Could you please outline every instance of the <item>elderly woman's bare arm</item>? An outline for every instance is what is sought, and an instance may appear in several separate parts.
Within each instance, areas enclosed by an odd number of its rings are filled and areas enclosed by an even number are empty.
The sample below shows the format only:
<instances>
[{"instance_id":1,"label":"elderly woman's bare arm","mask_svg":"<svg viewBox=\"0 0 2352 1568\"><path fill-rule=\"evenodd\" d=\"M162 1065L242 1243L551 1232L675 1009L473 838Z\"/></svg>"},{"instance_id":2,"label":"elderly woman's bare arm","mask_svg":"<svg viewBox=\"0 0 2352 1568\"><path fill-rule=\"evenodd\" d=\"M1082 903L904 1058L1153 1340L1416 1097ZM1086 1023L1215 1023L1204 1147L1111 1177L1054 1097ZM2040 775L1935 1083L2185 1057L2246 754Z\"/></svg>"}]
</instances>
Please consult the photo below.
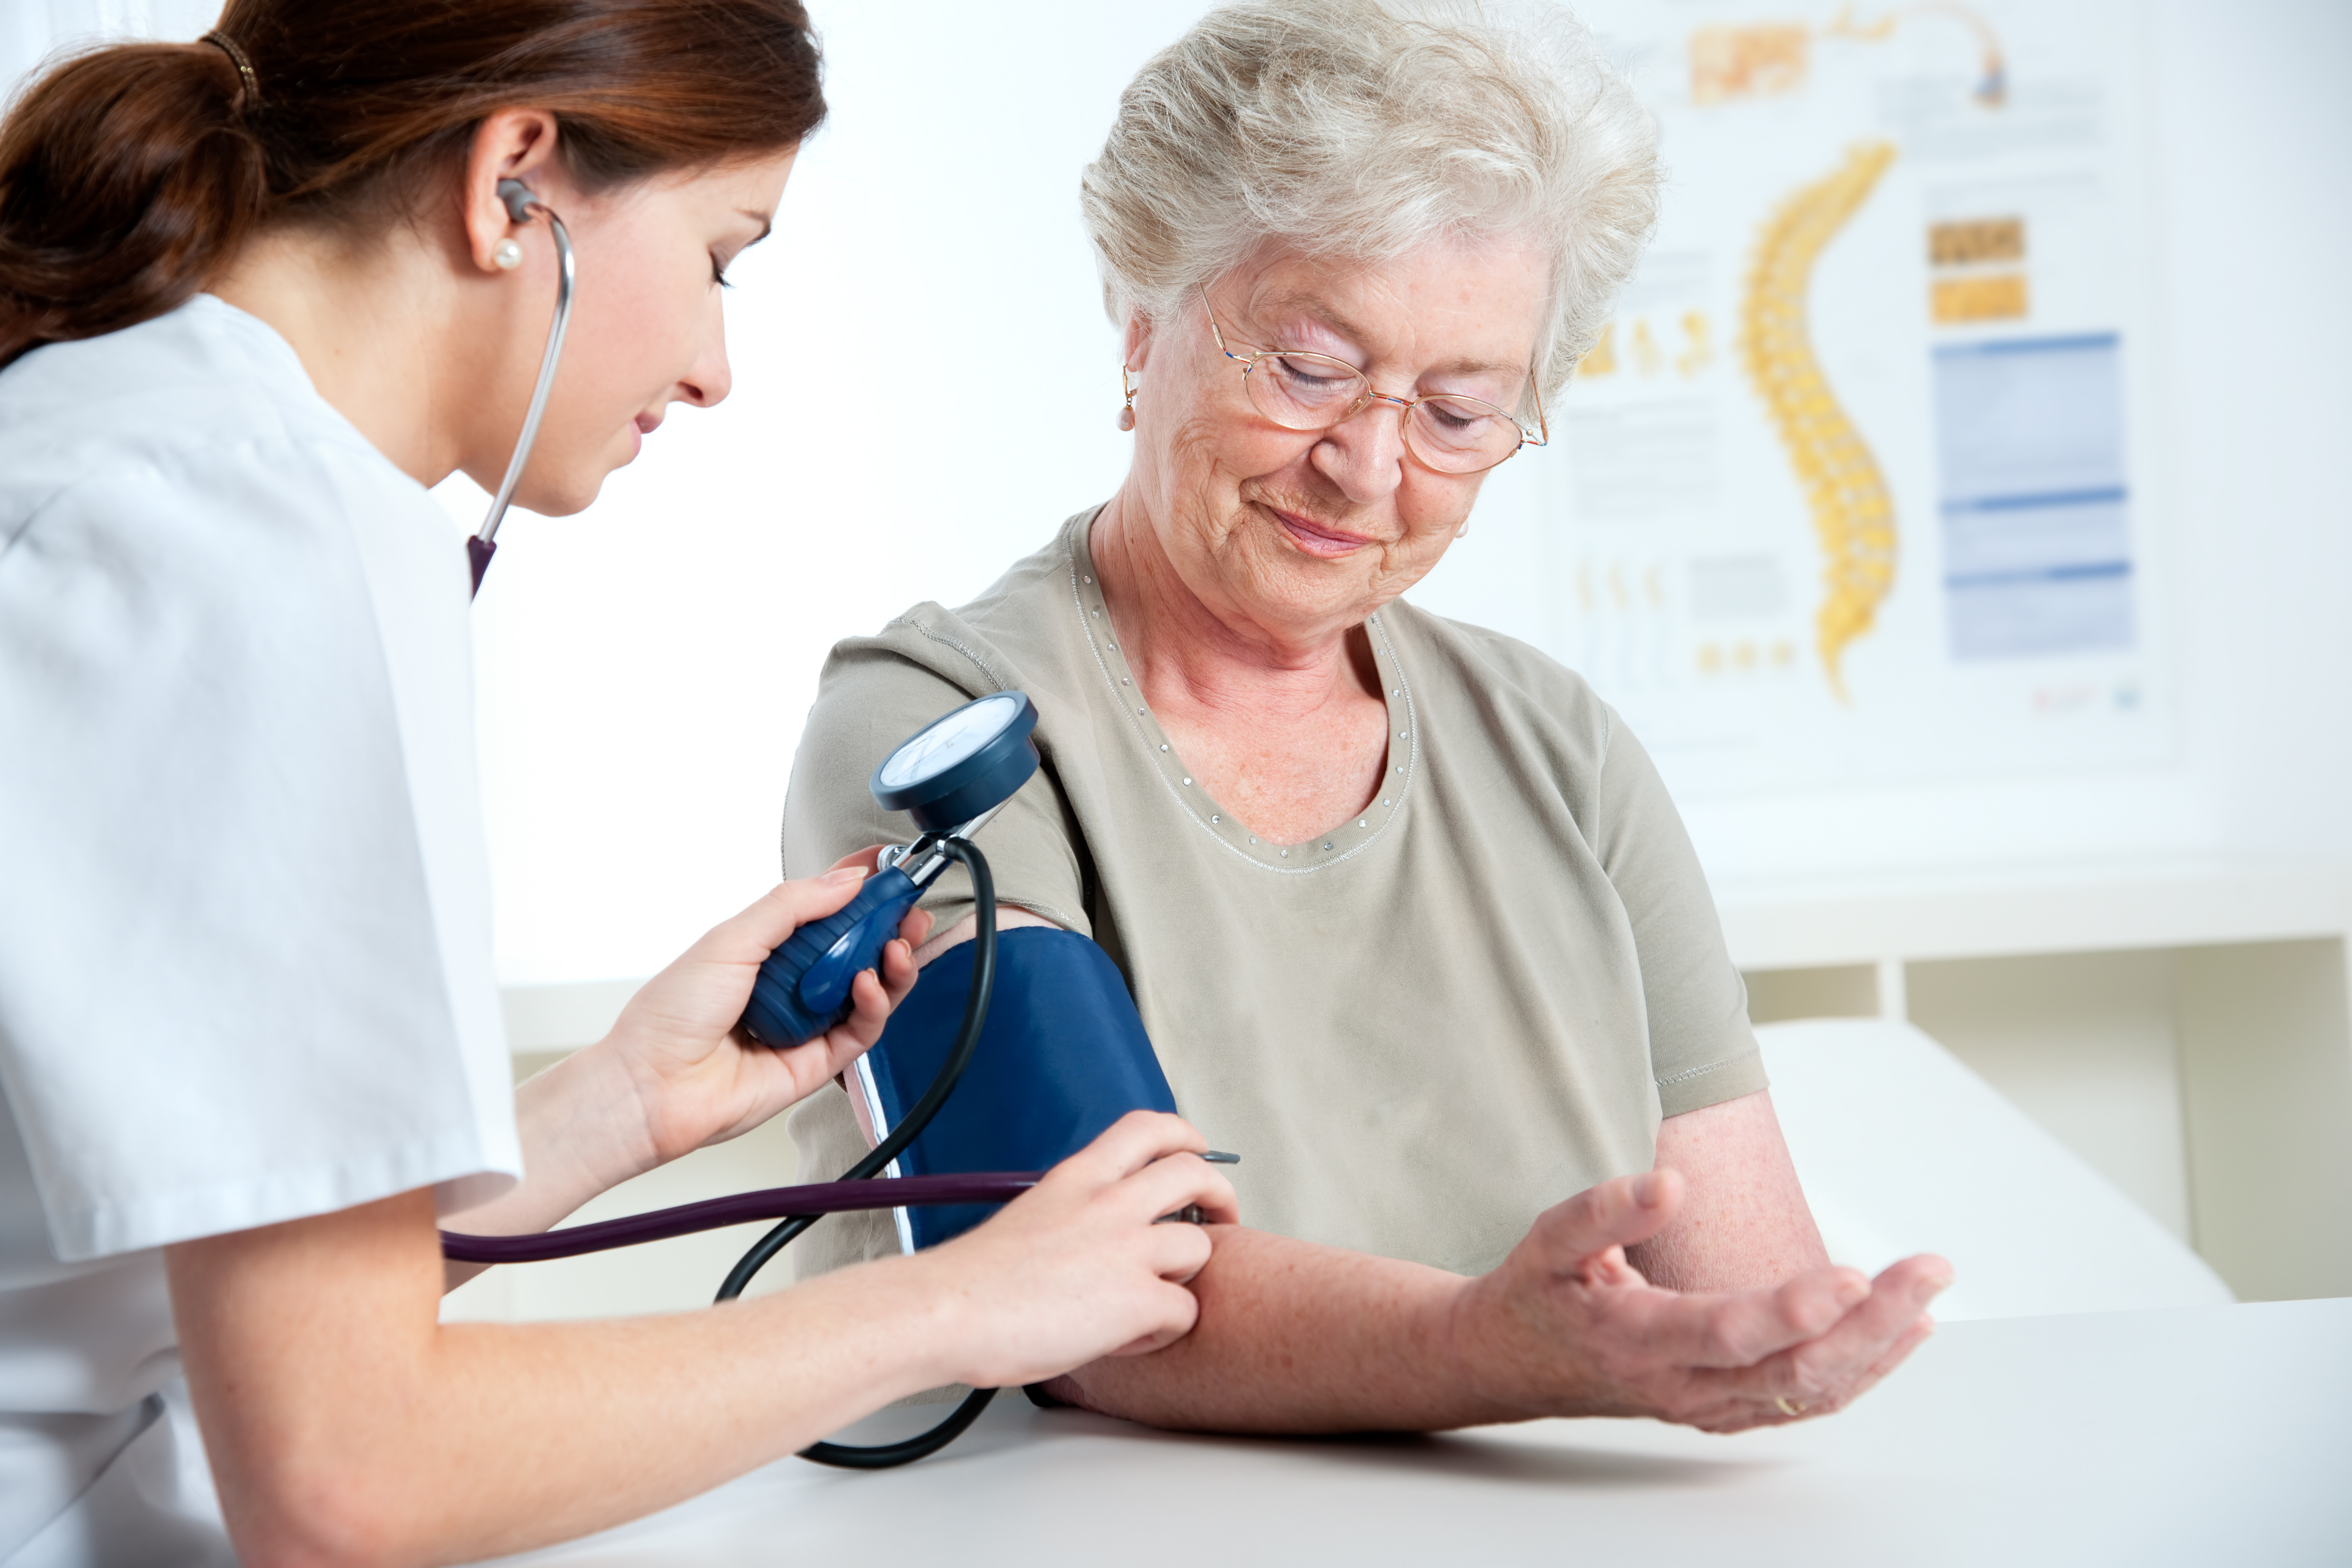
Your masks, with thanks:
<instances>
[{"instance_id":1,"label":"elderly woman's bare arm","mask_svg":"<svg viewBox=\"0 0 2352 1568\"><path fill-rule=\"evenodd\" d=\"M1628 1258L1652 1283L1685 1292L1769 1288L1830 1263L1797 1177L1768 1091L1760 1091L1665 1119L1658 1132L1654 1168L1679 1170L1687 1181L1684 1199L1675 1217L1656 1235L1627 1249Z\"/></svg>"},{"instance_id":2,"label":"elderly woman's bare arm","mask_svg":"<svg viewBox=\"0 0 2352 1568\"><path fill-rule=\"evenodd\" d=\"M1905 1260L1868 1281L1851 1269L1815 1268L1769 1290L1689 1295L1651 1286L1625 1259L1623 1247L1662 1233L1677 1216L1684 1183L1671 1171L1609 1182L1546 1212L1502 1267L1478 1279L1237 1228L1217 1227L1213 1261L1192 1284L1202 1310L1190 1337L1151 1355L1097 1362L1049 1385L1055 1396L1092 1409L1166 1427L1265 1432L1434 1429L1549 1415L1645 1415L1725 1432L1838 1410L1889 1373L1933 1328L1926 1306L1950 1279L1949 1265L1931 1256Z\"/></svg>"},{"instance_id":3,"label":"elderly woman's bare arm","mask_svg":"<svg viewBox=\"0 0 2352 1568\"><path fill-rule=\"evenodd\" d=\"M1789 1418L1771 1399L1785 1394L1811 1414L1840 1407L1893 1366L1922 1333L1924 1306L1950 1271L1938 1259L1913 1259L1868 1287L1854 1271L1831 1269L1765 1090L1666 1119L1657 1136L1655 1202L1630 1201L1631 1183L1610 1183L1547 1212L1501 1269L1475 1280L1419 1264L1312 1244L1239 1226L1216 1226L1214 1257L1192 1287L1202 1301L1201 1321L1188 1340L1148 1357L1107 1359L1059 1381L1052 1392L1070 1403L1159 1426L1245 1431L1431 1430L1541 1415L1641 1414L1721 1427ZM1523 1322L1559 1312L1559 1341L1535 1352L1497 1323ZM915 955L923 963L973 935L970 915L934 935ZM1006 908L1001 926L1052 925L1026 910ZM1748 1366L1754 1376L1745 1394L1716 1375ZM1842 1299L1867 1291L1849 1311Z\"/></svg>"}]
</instances>

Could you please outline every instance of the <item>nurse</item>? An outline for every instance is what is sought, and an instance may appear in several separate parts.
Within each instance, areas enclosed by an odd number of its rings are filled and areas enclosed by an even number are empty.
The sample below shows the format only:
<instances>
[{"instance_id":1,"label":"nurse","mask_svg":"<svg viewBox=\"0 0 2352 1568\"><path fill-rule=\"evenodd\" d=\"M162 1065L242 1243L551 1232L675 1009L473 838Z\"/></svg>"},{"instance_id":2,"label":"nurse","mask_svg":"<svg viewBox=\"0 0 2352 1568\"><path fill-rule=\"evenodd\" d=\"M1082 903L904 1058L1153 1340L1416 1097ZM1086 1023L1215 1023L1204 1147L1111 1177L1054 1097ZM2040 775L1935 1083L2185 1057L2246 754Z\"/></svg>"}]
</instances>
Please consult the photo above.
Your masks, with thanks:
<instances>
[{"instance_id":1,"label":"nurse","mask_svg":"<svg viewBox=\"0 0 2352 1568\"><path fill-rule=\"evenodd\" d=\"M797 147L824 114L814 40L793 0L236 0L203 43L111 47L56 67L0 122L0 1560L13 1563L448 1562L528 1549L645 1514L782 1455L893 1399L941 1384L1025 1384L1183 1334L1208 1245L1199 1227L1150 1222L1190 1203L1230 1220L1233 1194L1175 1117L1131 1116L994 1220L953 1244L698 1314L604 1323L441 1326L437 1228L544 1229L616 1181L757 1124L833 1079L872 1041L915 972L898 942L832 1036L777 1054L730 1034L767 951L850 898L871 854L780 888L709 933L634 999L607 1039L513 1090L501 1032L470 738L467 556L426 488L457 469L494 487L521 426L555 292L549 226L512 221L495 187L518 179L570 226L581 283L565 359L520 500L543 514L579 510L677 405L710 405L729 392L719 298L729 263L768 232Z\"/></svg>"}]
</instances>

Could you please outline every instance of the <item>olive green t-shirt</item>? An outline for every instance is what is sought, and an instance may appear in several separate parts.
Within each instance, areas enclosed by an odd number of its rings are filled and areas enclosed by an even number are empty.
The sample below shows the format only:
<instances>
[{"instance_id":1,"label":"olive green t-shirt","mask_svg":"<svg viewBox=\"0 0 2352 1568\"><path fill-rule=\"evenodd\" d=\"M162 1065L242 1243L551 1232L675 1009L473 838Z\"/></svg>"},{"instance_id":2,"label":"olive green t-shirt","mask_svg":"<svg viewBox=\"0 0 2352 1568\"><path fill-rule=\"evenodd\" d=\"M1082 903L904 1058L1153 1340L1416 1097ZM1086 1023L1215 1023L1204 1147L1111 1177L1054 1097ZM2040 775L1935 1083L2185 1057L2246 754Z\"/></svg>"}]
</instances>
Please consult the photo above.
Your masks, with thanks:
<instances>
[{"instance_id":1,"label":"olive green t-shirt","mask_svg":"<svg viewBox=\"0 0 2352 1568\"><path fill-rule=\"evenodd\" d=\"M1035 702L1041 771L980 834L1002 900L1095 940L1124 973L1181 1114L1243 1163L1232 1171L1244 1224L1287 1236L1477 1274L1496 1266L1543 1208L1609 1177L1650 1168L1660 1119L1762 1089L1766 1078L1711 897L1685 830L1645 752L1579 676L1517 640L1391 603L1365 623L1392 723L1383 788L1363 812L1300 844L1265 842L1195 783L1141 697L1105 608L1087 550L1090 510L960 611L927 603L832 652L794 764L782 833L786 875L807 876L858 847L908 837L908 826L874 803L866 781L883 756L935 717L982 694L1019 689ZM804 1181L827 1179L865 1152L846 1093L831 1086L793 1113ZM888 1215L834 1215L794 1248L804 1275L899 1248ZM969 883L958 869L926 899L943 926L969 910Z\"/></svg>"}]
</instances>

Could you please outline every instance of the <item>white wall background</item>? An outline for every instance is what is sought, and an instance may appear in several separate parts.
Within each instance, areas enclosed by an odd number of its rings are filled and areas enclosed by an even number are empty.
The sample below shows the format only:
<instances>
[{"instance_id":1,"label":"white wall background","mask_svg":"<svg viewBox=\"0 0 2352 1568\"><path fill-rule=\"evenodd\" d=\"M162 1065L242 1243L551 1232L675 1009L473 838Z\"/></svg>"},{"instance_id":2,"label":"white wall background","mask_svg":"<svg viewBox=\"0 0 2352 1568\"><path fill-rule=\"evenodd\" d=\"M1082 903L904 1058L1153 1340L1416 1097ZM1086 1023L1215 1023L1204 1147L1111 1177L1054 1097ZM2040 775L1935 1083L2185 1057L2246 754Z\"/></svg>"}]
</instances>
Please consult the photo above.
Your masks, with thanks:
<instances>
[{"instance_id":1,"label":"white wall background","mask_svg":"<svg viewBox=\"0 0 2352 1568\"><path fill-rule=\"evenodd\" d=\"M1073 511L1105 498L1123 472L1116 350L1076 216L1076 184L1132 70L1201 8L1191 5L866 5L822 7L833 118L802 154L772 238L737 263L729 309L737 390L719 409L672 418L583 517L511 522L478 610L486 794L499 879L501 972L511 984L646 973L775 879L781 805L793 752L826 649L840 637L870 632L916 600L969 598Z\"/></svg>"},{"instance_id":2,"label":"white wall background","mask_svg":"<svg viewBox=\"0 0 2352 1568\"><path fill-rule=\"evenodd\" d=\"M477 616L486 796L499 884L500 969L510 984L646 974L772 879L783 780L825 648L924 597L957 603L1118 479L1115 353L1076 216L1076 184L1132 69L1204 7L1189 0L1039 0L994 5L820 0L835 117L803 153L773 239L740 263L729 310L738 389L723 407L674 418L581 518L513 518ZM2172 763L2133 772L1713 800L1689 808L1700 848L1718 883L2070 858L2231 854L2352 858L2352 493L2340 469L2352 421L2352 310L2343 258L2352 255L2352 8L2328 0L2164 0L2143 12L2156 77L2165 494L2174 553L2183 742ZM1415 597L1430 607L1541 640L1545 616L1513 568L1540 525L1541 477L1526 461L1499 471L1464 543ZM0 1L0 72L12 77L59 38L99 27L192 36L209 22L201 5ZM479 502L459 480L448 499L470 524Z\"/></svg>"}]
</instances>

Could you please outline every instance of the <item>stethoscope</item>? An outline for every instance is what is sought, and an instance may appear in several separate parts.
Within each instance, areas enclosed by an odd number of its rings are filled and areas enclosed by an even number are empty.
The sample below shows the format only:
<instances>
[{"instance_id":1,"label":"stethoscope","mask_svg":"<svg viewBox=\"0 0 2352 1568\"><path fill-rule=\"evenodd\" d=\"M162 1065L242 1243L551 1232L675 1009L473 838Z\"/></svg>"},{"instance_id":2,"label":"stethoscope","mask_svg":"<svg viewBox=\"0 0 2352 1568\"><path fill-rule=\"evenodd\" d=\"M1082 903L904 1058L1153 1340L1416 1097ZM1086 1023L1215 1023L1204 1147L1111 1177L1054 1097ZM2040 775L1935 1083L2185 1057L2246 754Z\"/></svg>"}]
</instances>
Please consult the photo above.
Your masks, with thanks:
<instances>
[{"instance_id":1,"label":"stethoscope","mask_svg":"<svg viewBox=\"0 0 2352 1568\"><path fill-rule=\"evenodd\" d=\"M1035 707L1023 692L1004 690L983 697L934 721L887 755L868 781L872 795L885 810L907 813L920 833L912 844L886 847L880 867L843 910L800 928L762 962L739 1029L757 1045L782 1049L812 1040L845 1020L855 1008L849 991L858 972L875 967L905 915L949 865L962 864L971 876L976 917L971 978L956 1040L924 1094L881 1142L835 1183L769 1189L544 1233L495 1237L442 1232L444 1256L457 1261L509 1264L576 1256L765 1218L780 1220L737 1263L716 1295L719 1302L738 1298L766 1262L829 1212L1008 1201L1035 1184L1042 1172L986 1173L902 1177L885 1174L944 1106L977 1050L991 1003L997 962L996 898L988 861L971 839L1039 769ZM975 1421L998 1391L976 1388L943 1422L916 1437L895 1444L862 1447L819 1442L801 1457L843 1468L882 1468L910 1462L945 1447Z\"/></svg>"},{"instance_id":2,"label":"stethoscope","mask_svg":"<svg viewBox=\"0 0 2352 1568\"><path fill-rule=\"evenodd\" d=\"M561 355L574 297L576 276L574 254L565 224L520 180L502 179L495 191L515 225L528 225L535 213L547 217L558 256L558 288L555 310L535 386L514 451L485 520L467 543L474 591L477 595L496 550L496 536L532 451Z\"/></svg>"},{"instance_id":3,"label":"stethoscope","mask_svg":"<svg viewBox=\"0 0 2352 1568\"><path fill-rule=\"evenodd\" d=\"M963 864L972 879L976 921L972 975L957 1040L925 1094L896 1128L837 1182L765 1190L537 1235L488 1237L442 1232L444 1256L457 1261L506 1264L575 1256L764 1218L781 1220L741 1258L717 1294L719 1301L738 1298L764 1264L826 1214L848 1210L1009 1201L1035 1184L1041 1172L880 1178L943 1107L976 1050L992 995L997 944L995 896L987 860L970 839L1038 769L1034 707L1022 692L1000 692L976 700L930 724L884 759L870 784L885 810L908 812L921 833L915 842L886 850L883 864L843 910L801 928L762 963L739 1029L760 1046L784 1049L815 1038L849 1016L851 986L858 972L873 968L908 911L949 865ZM484 521L467 543L474 593L478 593L496 550L496 536L530 458L560 360L575 292L576 263L566 226L523 183L508 178L495 187L513 223L546 216L558 253L558 294L539 374L513 455ZM902 1442L868 1447L817 1442L802 1457L843 1468L882 1468L910 1462L945 1447L975 1421L997 1391L979 1388L932 1430Z\"/></svg>"}]
</instances>

